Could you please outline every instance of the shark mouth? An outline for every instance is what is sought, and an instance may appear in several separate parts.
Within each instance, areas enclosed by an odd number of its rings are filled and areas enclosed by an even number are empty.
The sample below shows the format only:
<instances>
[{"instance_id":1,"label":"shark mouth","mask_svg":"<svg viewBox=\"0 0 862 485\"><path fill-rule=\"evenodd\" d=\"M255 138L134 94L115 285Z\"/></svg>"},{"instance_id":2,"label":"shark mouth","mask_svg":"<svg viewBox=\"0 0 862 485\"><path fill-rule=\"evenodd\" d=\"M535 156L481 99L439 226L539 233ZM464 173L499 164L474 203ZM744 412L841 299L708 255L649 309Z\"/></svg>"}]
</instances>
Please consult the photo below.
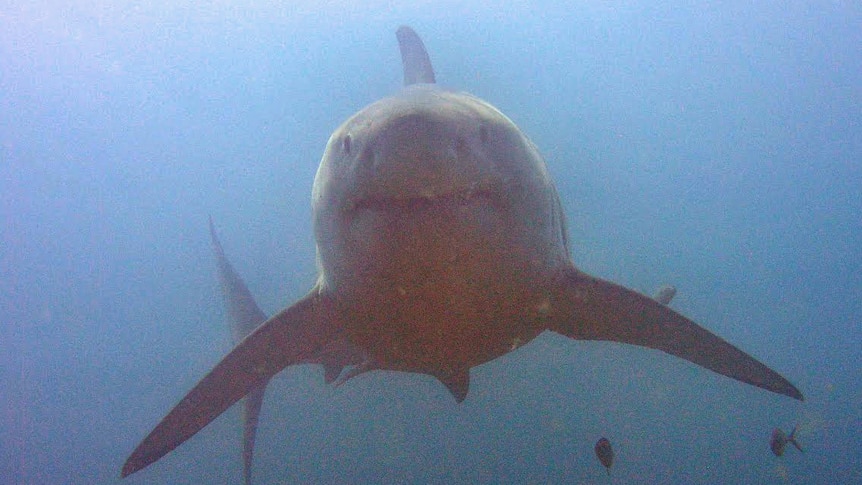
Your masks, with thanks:
<instances>
[{"instance_id":1,"label":"shark mouth","mask_svg":"<svg viewBox=\"0 0 862 485\"><path fill-rule=\"evenodd\" d=\"M456 208L479 202L485 202L496 205L499 200L499 194L489 188L476 186L468 188L440 194L430 193L411 197L393 196L368 197L357 200L350 205L351 211L368 210L382 212L396 210L412 212L422 211L434 208Z\"/></svg>"}]
</instances>

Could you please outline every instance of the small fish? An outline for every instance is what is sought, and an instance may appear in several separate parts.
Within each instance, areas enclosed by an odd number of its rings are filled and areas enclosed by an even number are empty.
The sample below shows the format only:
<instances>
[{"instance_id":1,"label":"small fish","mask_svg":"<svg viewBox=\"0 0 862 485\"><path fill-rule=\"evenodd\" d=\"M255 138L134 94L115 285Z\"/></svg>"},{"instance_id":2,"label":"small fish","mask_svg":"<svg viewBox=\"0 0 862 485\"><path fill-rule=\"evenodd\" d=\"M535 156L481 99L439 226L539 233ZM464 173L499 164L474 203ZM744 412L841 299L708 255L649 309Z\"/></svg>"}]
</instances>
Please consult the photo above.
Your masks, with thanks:
<instances>
[{"instance_id":1,"label":"small fish","mask_svg":"<svg viewBox=\"0 0 862 485\"><path fill-rule=\"evenodd\" d=\"M602 437L597 442L595 446L595 452L598 459L606 469L608 475L610 475L610 469L613 463L614 453L610 441L604 437Z\"/></svg>"},{"instance_id":2,"label":"small fish","mask_svg":"<svg viewBox=\"0 0 862 485\"><path fill-rule=\"evenodd\" d=\"M668 305L674 297L677 291L675 287L671 285L664 285L658 289L654 297L655 300L664 305Z\"/></svg>"},{"instance_id":3,"label":"small fish","mask_svg":"<svg viewBox=\"0 0 862 485\"><path fill-rule=\"evenodd\" d=\"M773 430L770 442L770 447L773 453L779 457L783 455L787 443L792 443L800 452L804 452L801 446L795 439L795 435L797 428L795 425L790 434L786 435L781 429L777 428ZM598 444L597 446L597 454L598 452Z\"/></svg>"}]
</instances>

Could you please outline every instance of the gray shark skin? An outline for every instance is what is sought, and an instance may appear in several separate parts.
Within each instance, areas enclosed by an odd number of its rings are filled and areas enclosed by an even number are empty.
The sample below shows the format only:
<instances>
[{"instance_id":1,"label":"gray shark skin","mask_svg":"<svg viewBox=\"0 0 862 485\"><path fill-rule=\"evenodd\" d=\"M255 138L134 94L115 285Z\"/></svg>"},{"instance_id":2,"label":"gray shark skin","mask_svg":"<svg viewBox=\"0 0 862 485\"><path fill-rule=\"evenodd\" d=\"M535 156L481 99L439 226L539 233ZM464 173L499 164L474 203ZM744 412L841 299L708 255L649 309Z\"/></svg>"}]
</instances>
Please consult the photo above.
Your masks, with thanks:
<instances>
[{"instance_id":1,"label":"gray shark skin","mask_svg":"<svg viewBox=\"0 0 862 485\"><path fill-rule=\"evenodd\" d=\"M369 105L343 123L329 138L313 185L312 208L320 277L306 296L266 321L234 348L168 414L131 454L122 470L123 477L148 466L191 437L236 402L290 364L327 360L331 365L354 366L352 375L379 369L429 374L440 380L460 403L468 394L470 368L494 360L549 329L576 340L602 340L626 343L663 351L723 375L801 401L802 393L782 376L729 343L652 298L580 271L572 264L561 205L556 190L537 148L507 117L485 101L465 93L444 90L436 85L422 40L407 26L398 31L407 86L397 94Z\"/></svg>"}]
</instances>

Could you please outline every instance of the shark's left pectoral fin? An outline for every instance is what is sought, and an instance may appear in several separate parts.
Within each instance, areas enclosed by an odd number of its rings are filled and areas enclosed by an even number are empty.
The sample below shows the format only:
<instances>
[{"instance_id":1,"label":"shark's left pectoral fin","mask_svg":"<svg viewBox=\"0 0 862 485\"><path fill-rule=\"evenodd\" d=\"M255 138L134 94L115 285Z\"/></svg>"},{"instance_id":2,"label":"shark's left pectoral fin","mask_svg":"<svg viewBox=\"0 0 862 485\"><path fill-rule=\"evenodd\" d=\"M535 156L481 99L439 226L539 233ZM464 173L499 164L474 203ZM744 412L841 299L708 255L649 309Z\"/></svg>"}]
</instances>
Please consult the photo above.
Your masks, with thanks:
<instances>
[{"instance_id":1,"label":"shark's left pectoral fin","mask_svg":"<svg viewBox=\"0 0 862 485\"><path fill-rule=\"evenodd\" d=\"M194 435L236 402L254 389L261 388L269 379L288 365L313 361L322 349L343 338L342 327L331 302L314 288L306 297L269 319L243 340L173 408L135 450L127 460L122 470L123 477L135 472L156 461Z\"/></svg>"},{"instance_id":2,"label":"shark's left pectoral fin","mask_svg":"<svg viewBox=\"0 0 862 485\"><path fill-rule=\"evenodd\" d=\"M659 350L684 359L723 375L777 393L803 401L802 393L785 378L744 352L661 303L619 285L590 276L572 267L564 271L553 284L551 310L548 316L551 330L578 340L605 340L637 345Z\"/></svg>"}]
</instances>

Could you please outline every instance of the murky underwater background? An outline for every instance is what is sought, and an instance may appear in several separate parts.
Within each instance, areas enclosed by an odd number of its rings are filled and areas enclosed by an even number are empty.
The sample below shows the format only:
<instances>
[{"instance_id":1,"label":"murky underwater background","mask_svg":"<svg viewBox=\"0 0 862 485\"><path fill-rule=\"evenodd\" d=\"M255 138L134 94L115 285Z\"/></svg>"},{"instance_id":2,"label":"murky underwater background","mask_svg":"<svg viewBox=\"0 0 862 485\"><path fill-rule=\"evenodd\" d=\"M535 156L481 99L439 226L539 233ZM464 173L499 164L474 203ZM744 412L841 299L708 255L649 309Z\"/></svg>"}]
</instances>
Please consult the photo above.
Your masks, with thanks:
<instances>
[{"instance_id":1,"label":"murky underwater background","mask_svg":"<svg viewBox=\"0 0 862 485\"><path fill-rule=\"evenodd\" d=\"M384 2L110 2L13 2L0 9L0 484L241 483L239 410L234 408L156 464L122 481L118 471L130 452L161 418L231 347L205 221L212 214L231 259L266 312L271 314L304 294L316 278L309 198L314 174L328 136L341 121L363 106L400 88L402 76L395 29L409 23L424 38L441 84L475 93L506 112L541 147L567 212L574 260L583 270L649 293L665 282L678 286L674 307L785 375L806 394L804 404L723 377L658 352L615 344L575 342L548 333L516 352L473 370L470 394L460 405L431 377L389 373L367 374L335 390L324 385L319 367L300 366L282 372L269 387L256 448L255 483L861 483L862 463L862 10L855 2L737 2L711 7L654 2L508 3L415 2L410 8ZM775 457L768 448L771 430L797 425L804 450ZM601 435L612 440L617 457L609 479L593 454L593 445Z\"/></svg>"}]
</instances>

